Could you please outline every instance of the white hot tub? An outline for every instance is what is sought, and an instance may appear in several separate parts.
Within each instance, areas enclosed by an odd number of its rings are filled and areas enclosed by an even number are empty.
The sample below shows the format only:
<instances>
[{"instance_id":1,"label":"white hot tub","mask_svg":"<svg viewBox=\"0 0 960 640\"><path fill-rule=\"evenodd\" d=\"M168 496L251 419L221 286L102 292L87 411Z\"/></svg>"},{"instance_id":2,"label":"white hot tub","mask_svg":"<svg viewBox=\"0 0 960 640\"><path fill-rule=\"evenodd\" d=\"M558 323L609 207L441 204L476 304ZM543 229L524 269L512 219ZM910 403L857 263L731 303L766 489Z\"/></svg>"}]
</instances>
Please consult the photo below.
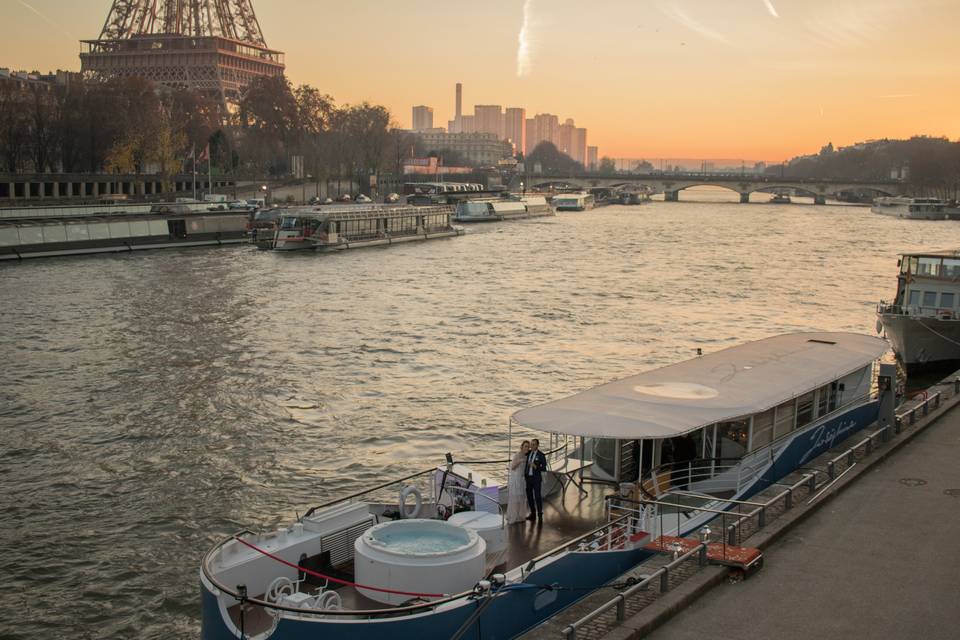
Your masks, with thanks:
<instances>
[{"instance_id":1,"label":"white hot tub","mask_svg":"<svg viewBox=\"0 0 960 640\"><path fill-rule=\"evenodd\" d=\"M439 520L412 519L387 522L372 527L355 540L355 582L363 585L421 594L456 594L470 589L484 576L486 543L475 531ZM357 588L364 596L385 604L397 605L416 597Z\"/></svg>"}]
</instances>

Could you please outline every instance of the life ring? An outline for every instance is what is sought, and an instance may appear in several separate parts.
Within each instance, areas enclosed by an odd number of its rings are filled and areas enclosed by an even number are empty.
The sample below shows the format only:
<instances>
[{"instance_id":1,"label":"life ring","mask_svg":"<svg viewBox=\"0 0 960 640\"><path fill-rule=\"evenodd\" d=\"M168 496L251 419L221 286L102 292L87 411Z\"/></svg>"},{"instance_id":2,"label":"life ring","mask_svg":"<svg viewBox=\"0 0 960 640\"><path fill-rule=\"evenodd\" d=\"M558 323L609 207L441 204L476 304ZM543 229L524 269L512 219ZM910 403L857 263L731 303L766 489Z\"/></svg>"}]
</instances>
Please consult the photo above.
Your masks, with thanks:
<instances>
[{"instance_id":1,"label":"life ring","mask_svg":"<svg viewBox=\"0 0 960 640\"><path fill-rule=\"evenodd\" d=\"M416 519L420 513L422 506L422 497L418 487L411 485L407 485L401 489L399 496L399 506L400 514L403 519ZM414 505L412 511L408 512L406 506L406 500L412 494L414 498Z\"/></svg>"},{"instance_id":2,"label":"life ring","mask_svg":"<svg viewBox=\"0 0 960 640\"><path fill-rule=\"evenodd\" d=\"M335 591L329 590L321 593L313 600L312 607L313 608L321 610L342 610L342 600L340 594Z\"/></svg>"}]
</instances>

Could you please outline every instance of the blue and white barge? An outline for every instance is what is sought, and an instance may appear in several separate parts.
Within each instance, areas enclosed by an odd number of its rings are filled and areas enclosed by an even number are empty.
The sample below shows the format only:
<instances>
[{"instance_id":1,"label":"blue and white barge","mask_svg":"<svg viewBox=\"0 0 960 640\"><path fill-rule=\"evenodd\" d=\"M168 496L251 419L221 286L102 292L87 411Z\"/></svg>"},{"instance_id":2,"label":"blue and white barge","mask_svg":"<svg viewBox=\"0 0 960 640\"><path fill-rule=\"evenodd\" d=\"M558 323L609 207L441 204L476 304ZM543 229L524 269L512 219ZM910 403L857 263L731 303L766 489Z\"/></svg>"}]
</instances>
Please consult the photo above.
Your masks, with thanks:
<instances>
[{"instance_id":1,"label":"blue and white barge","mask_svg":"<svg viewBox=\"0 0 960 640\"><path fill-rule=\"evenodd\" d=\"M770 485L877 418L882 395L893 393L889 378L874 386L876 361L889 350L885 340L850 333L797 333L768 338L626 378L515 413L510 420L511 440L539 435L548 446L548 474L559 481L539 523L506 524L504 517L506 461L454 464L452 457L435 467L311 509L290 525L268 533L238 532L215 545L203 559L200 572L204 640L399 639L432 637L482 639L515 638L598 588L610 587L617 577L654 553L644 547L656 535L688 536L734 503ZM603 483L631 487L652 499L625 505L604 494ZM688 496L683 519L677 516L678 505L657 502L657 498L681 490Z\"/></svg>"}]
</instances>

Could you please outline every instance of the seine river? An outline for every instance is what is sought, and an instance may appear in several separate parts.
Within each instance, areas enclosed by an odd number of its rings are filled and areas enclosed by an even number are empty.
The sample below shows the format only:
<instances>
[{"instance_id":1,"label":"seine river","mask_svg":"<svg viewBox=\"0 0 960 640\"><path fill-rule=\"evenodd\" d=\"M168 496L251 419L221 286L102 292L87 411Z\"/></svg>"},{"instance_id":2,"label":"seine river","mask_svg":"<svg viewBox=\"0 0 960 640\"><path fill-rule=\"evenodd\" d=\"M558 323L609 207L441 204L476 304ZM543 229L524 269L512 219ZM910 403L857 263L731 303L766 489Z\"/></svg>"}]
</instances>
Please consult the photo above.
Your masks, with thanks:
<instances>
[{"instance_id":1,"label":"seine river","mask_svg":"<svg viewBox=\"0 0 960 640\"><path fill-rule=\"evenodd\" d=\"M504 456L507 419L511 411L618 377L779 332L806 329L875 332L874 304L893 293L898 251L960 247L960 223L899 220L876 215L864 207L727 203L735 193L682 191L684 201L561 214L555 218L471 227L466 237L327 255L277 255L248 248L194 249L31 261L0 265L0 576L0 638L196 638L199 630L198 562L214 540L242 527L271 527L318 502L435 463L448 451L472 457Z\"/></svg>"}]
</instances>

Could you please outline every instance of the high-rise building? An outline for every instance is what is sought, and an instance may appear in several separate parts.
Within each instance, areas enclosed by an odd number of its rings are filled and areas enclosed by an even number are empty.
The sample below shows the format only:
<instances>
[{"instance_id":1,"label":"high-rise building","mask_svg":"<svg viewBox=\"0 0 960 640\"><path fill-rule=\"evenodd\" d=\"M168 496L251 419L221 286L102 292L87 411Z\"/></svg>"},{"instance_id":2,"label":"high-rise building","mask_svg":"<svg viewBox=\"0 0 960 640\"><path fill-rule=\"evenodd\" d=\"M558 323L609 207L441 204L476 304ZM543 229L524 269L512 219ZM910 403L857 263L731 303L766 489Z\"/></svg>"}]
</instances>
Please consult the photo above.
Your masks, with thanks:
<instances>
[{"instance_id":1,"label":"high-rise building","mask_svg":"<svg viewBox=\"0 0 960 640\"><path fill-rule=\"evenodd\" d=\"M491 133L497 135L499 139L503 139L503 114L501 105L475 105L474 110L474 115L476 132L481 133Z\"/></svg>"},{"instance_id":2,"label":"high-rise building","mask_svg":"<svg viewBox=\"0 0 960 640\"><path fill-rule=\"evenodd\" d=\"M559 126L559 140L558 149L562 152L572 157L573 136L576 127L573 119L568 118L563 124Z\"/></svg>"},{"instance_id":3,"label":"high-rise building","mask_svg":"<svg viewBox=\"0 0 960 640\"><path fill-rule=\"evenodd\" d=\"M513 143L517 152L524 152L526 139L526 120L524 108L507 108L504 115L504 128L503 137Z\"/></svg>"},{"instance_id":4,"label":"high-rise building","mask_svg":"<svg viewBox=\"0 0 960 640\"><path fill-rule=\"evenodd\" d=\"M171 88L187 88L206 92L217 97L229 108L236 107L244 88L255 78L283 76L284 71L283 54L267 47L250 0L223 2L211 0L194 0L187 2L140 0L114 0L99 39L82 41L81 70L85 75L100 78L139 76Z\"/></svg>"},{"instance_id":5,"label":"high-rise building","mask_svg":"<svg viewBox=\"0 0 960 640\"><path fill-rule=\"evenodd\" d=\"M459 120L462 115L462 83L456 83L455 115L455 120Z\"/></svg>"},{"instance_id":6,"label":"high-rise building","mask_svg":"<svg viewBox=\"0 0 960 640\"><path fill-rule=\"evenodd\" d=\"M559 148L560 144L559 120L556 115L548 114L537 114L533 119L527 119L527 124L525 152L528 156L541 142L550 142Z\"/></svg>"},{"instance_id":7,"label":"high-rise building","mask_svg":"<svg viewBox=\"0 0 960 640\"><path fill-rule=\"evenodd\" d=\"M586 168L590 171L597 171L599 166L599 151L597 146L587 146L587 163Z\"/></svg>"},{"instance_id":8,"label":"high-rise building","mask_svg":"<svg viewBox=\"0 0 960 640\"><path fill-rule=\"evenodd\" d=\"M474 115L460 115L458 130L456 133L477 133L476 124L476 120Z\"/></svg>"},{"instance_id":9,"label":"high-rise building","mask_svg":"<svg viewBox=\"0 0 960 640\"><path fill-rule=\"evenodd\" d=\"M433 110L430 106L420 105L418 106L414 106L412 110L412 130L416 132L422 131L433 128Z\"/></svg>"},{"instance_id":10,"label":"high-rise building","mask_svg":"<svg viewBox=\"0 0 960 640\"><path fill-rule=\"evenodd\" d=\"M577 127L572 131L571 146L571 150L568 155L586 168L588 162L587 145L587 128Z\"/></svg>"}]
</instances>

